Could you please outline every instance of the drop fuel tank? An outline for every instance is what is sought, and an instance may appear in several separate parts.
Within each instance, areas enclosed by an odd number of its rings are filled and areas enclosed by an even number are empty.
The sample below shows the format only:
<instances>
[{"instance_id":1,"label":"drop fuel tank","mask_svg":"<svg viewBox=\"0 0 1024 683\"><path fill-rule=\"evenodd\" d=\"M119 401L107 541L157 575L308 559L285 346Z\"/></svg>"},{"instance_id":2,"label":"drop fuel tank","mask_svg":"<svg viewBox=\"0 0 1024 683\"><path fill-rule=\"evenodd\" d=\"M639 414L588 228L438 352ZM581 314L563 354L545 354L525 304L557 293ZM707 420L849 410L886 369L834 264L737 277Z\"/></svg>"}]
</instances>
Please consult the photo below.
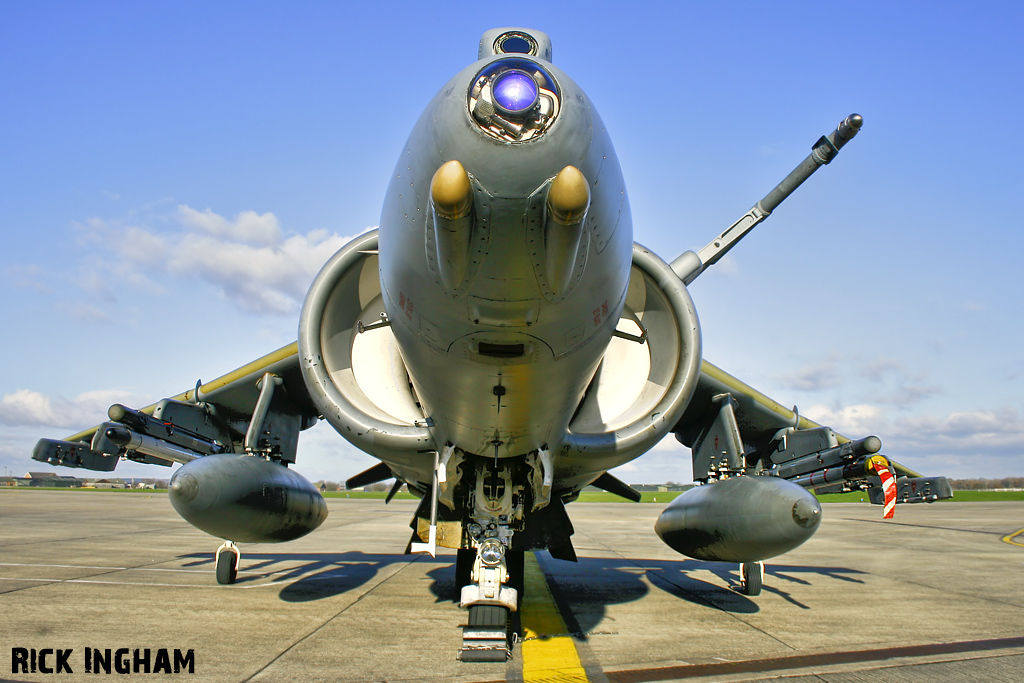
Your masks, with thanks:
<instances>
[{"instance_id":1,"label":"drop fuel tank","mask_svg":"<svg viewBox=\"0 0 1024 683\"><path fill-rule=\"evenodd\" d=\"M663 510L654 528L664 542L678 552L696 559L745 563L759 561L790 551L808 540L819 527L822 509L816 498L804 488L778 478L759 476L738 476L690 489L679 496Z\"/></svg>"},{"instance_id":2,"label":"drop fuel tank","mask_svg":"<svg viewBox=\"0 0 1024 683\"><path fill-rule=\"evenodd\" d=\"M316 529L327 517L326 503L319 492L307 479L284 466L257 456L230 454L217 454L196 459L180 467L170 481L169 496L174 509L189 523L211 535L235 542L267 543L294 540Z\"/></svg>"}]
</instances>

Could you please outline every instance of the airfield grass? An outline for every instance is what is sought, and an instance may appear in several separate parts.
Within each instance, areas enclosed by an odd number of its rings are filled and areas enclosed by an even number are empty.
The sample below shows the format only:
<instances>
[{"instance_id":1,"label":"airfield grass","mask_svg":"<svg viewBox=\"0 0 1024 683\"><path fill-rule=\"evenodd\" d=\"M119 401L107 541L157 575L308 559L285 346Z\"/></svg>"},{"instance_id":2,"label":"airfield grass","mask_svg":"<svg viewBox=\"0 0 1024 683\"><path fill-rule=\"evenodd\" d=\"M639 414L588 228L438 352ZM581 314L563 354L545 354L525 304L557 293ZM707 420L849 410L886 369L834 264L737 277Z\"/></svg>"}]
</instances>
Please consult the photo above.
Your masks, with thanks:
<instances>
[{"instance_id":1,"label":"airfield grass","mask_svg":"<svg viewBox=\"0 0 1024 683\"><path fill-rule=\"evenodd\" d=\"M960 501L1024 501L1024 491L955 491L953 502ZM591 503L604 503L631 502L614 494L600 491L583 491L576 502ZM327 498L383 499L387 496L385 492L343 491L329 491L322 494ZM817 496L821 502L868 502L867 493L852 492L851 493L823 495ZM664 504L672 501L682 493L677 491L671 492L641 492L641 503L651 503ZM403 492L395 496L395 500L410 500L417 498L411 494Z\"/></svg>"},{"instance_id":2,"label":"airfield grass","mask_svg":"<svg viewBox=\"0 0 1024 683\"><path fill-rule=\"evenodd\" d=\"M952 500L936 501L941 503L950 502L966 502L983 501L987 502L1004 501L1024 501L1024 491L1000 490L954 490L954 496ZM849 493L817 495L818 499L823 503L840 502L868 502L867 492L849 492Z\"/></svg>"},{"instance_id":3,"label":"airfield grass","mask_svg":"<svg viewBox=\"0 0 1024 683\"><path fill-rule=\"evenodd\" d=\"M1024 491L998 490L956 490L952 499L938 503L983 501L987 502L1008 501L1024 501ZM0 487L0 491L37 491L41 490L141 494L166 493L167 489L105 489L58 487ZM868 495L862 491L849 493L817 495L822 503L849 502L863 502L868 505ZM598 491L583 491L579 497L577 502L596 503L629 502L625 499L610 493ZM322 494L327 498L382 499L386 498L387 492L345 491L329 491ZM673 501L682 492L641 492L641 502L663 504ZM416 496L402 491L395 496L395 500L416 500Z\"/></svg>"},{"instance_id":4,"label":"airfield grass","mask_svg":"<svg viewBox=\"0 0 1024 683\"><path fill-rule=\"evenodd\" d=\"M1024 491L1000 491L955 491L953 500L940 502L973 501L1024 501ZM583 491L579 497L577 502L598 503L630 502L614 494L598 491ZM867 494L860 491L840 494L830 494L817 496L821 502L868 502ZM338 498L383 499L387 496L386 492L341 491L323 493L326 498ZM683 492L641 492L641 503L667 503L672 501ZM403 492L396 495L394 499L409 500L417 498L411 494Z\"/></svg>"}]
</instances>

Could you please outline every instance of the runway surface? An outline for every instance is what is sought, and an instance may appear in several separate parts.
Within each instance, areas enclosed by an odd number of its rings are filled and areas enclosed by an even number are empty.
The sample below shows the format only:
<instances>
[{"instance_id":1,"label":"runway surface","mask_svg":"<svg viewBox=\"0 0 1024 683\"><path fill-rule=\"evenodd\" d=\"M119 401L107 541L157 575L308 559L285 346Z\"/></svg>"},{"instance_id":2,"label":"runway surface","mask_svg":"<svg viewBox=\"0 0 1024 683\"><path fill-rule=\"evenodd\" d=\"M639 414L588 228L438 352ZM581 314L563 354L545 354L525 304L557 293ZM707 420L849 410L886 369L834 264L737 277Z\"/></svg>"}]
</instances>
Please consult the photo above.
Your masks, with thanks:
<instances>
[{"instance_id":1,"label":"runway surface","mask_svg":"<svg viewBox=\"0 0 1024 683\"><path fill-rule=\"evenodd\" d=\"M687 560L663 545L652 530L661 504L574 504L569 507L580 562L572 565L537 554L560 622L524 610L524 624L561 624L566 633L543 633L518 646L508 664L462 664L455 659L466 614L458 607L452 555L404 556L414 503L329 499L329 520L309 537L283 545L245 545L237 585L217 586L211 556L220 542L189 526L175 514L164 493L137 494L0 490L0 638L4 652L0 680L51 681L55 675L10 673L14 648L73 650L60 680L97 679L84 669L84 648L194 652L194 681L232 682L345 681L605 681L612 683L677 680L914 681L955 680L1019 681L1024 659L1024 533L1024 503L960 503L898 506L894 520L882 521L880 507L857 504L825 504L823 527L808 544L768 563L764 592L754 599L738 594L736 566Z\"/></svg>"}]
</instances>

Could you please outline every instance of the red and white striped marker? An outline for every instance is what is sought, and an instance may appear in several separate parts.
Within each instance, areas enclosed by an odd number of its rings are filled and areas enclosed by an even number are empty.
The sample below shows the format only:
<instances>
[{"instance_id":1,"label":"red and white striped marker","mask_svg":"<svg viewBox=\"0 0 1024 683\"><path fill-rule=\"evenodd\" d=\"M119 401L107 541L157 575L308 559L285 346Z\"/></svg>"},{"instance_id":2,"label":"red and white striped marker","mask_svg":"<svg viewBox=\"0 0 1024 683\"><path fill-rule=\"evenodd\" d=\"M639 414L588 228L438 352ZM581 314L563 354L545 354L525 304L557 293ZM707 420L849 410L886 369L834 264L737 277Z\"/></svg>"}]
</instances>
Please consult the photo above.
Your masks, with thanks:
<instances>
[{"instance_id":1,"label":"red and white striped marker","mask_svg":"<svg viewBox=\"0 0 1024 683\"><path fill-rule=\"evenodd\" d=\"M869 465L880 477L884 495L883 519L889 519L893 518L896 501L896 488L895 479L889 467L888 461L883 456L873 456L870 460Z\"/></svg>"}]
</instances>

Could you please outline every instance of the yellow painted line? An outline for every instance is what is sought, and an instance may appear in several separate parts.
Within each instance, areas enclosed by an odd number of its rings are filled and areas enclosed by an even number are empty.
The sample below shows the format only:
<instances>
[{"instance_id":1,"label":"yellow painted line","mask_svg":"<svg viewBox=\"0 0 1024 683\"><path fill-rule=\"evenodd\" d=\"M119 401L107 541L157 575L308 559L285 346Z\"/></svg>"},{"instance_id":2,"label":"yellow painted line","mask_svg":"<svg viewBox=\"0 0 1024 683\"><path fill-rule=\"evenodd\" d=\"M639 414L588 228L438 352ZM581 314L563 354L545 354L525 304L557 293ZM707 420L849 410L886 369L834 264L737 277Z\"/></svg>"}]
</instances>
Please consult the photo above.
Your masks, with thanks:
<instances>
[{"instance_id":1,"label":"yellow painted line","mask_svg":"<svg viewBox=\"0 0 1024 683\"><path fill-rule=\"evenodd\" d=\"M524 632L524 641L521 645L523 683L591 683L582 665L572 637L565 635L568 630L550 591L547 581L534 553L525 553L524 572L524 596L521 607L521 622Z\"/></svg>"},{"instance_id":2,"label":"yellow painted line","mask_svg":"<svg viewBox=\"0 0 1024 683\"><path fill-rule=\"evenodd\" d=\"M1024 547L1024 543L1014 540L1019 536L1024 535L1024 528L1017 531L1002 538L1002 541L1020 547Z\"/></svg>"}]
</instances>

